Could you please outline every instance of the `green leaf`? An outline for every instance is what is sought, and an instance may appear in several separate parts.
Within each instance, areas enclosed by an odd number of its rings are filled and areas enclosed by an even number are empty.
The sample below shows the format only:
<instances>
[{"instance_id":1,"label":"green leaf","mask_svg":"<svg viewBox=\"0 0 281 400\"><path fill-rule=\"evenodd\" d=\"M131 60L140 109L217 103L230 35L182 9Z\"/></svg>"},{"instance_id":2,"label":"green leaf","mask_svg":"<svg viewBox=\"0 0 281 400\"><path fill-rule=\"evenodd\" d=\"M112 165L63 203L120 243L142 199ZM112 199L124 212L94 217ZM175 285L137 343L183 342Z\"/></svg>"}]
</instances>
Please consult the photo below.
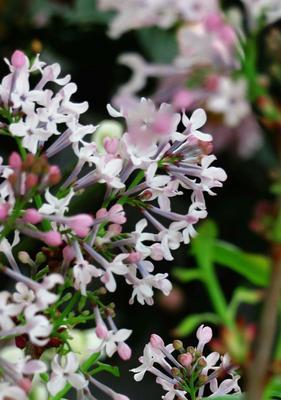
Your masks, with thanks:
<instances>
[{"instance_id":1,"label":"green leaf","mask_svg":"<svg viewBox=\"0 0 281 400\"><path fill-rule=\"evenodd\" d=\"M245 398L244 394L235 394L231 395L227 395L216 397L212 397L213 400L244 400ZM207 399L207 398L203 398L202 400ZM209 396L208 398L209 399Z\"/></svg>"},{"instance_id":2,"label":"green leaf","mask_svg":"<svg viewBox=\"0 0 281 400\"><path fill-rule=\"evenodd\" d=\"M249 288L239 287L235 289L232 299L229 305L229 311L232 318L235 319L235 318L239 305L243 303L248 304L254 304L260 301L261 299L261 291L248 289Z\"/></svg>"},{"instance_id":3,"label":"green leaf","mask_svg":"<svg viewBox=\"0 0 281 400\"><path fill-rule=\"evenodd\" d=\"M263 395L263 400L280 399L281 393L281 378L280 376L276 376L271 379L266 388Z\"/></svg>"},{"instance_id":4,"label":"green leaf","mask_svg":"<svg viewBox=\"0 0 281 400\"><path fill-rule=\"evenodd\" d=\"M246 253L241 250L237 247L228 243L221 241L216 241L214 248L213 257L214 255L214 261L223 266L231 269L243 276L247 279L252 283L258 286L266 287L269 283L270 269L270 261L267 257L257 254Z\"/></svg>"},{"instance_id":5,"label":"green leaf","mask_svg":"<svg viewBox=\"0 0 281 400\"><path fill-rule=\"evenodd\" d=\"M202 280L204 279L203 275L199 269L192 268L192 269L189 268L177 267L173 269L172 273L176 278L182 282L186 283L195 280Z\"/></svg>"},{"instance_id":6,"label":"green leaf","mask_svg":"<svg viewBox=\"0 0 281 400\"><path fill-rule=\"evenodd\" d=\"M79 24L97 23L98 24L107 24L110 20L112 16L112 12L104 12L100 11L97 7L96 0L76 0L75 6L67 11L64 16L68 22Z\"/></svg>"},{"instance_id":7,"label":"green leaf","mask_svg":"<svg viewBox=\"0 0 281 400\"><path fill-rule=\"evenodd\" d=\"M90 371L89 372L90 375L94 375L100 372L104 371L109 373L116 377L120 377L120 375L119 368L116 366L111 366L111 365L100 362L97 362L98 367Z\"/></svg>"},{"instance_id":8,"label":"green leaf","mask_svg":"<svg viewBox=\"0 0 281 400\"><path fill-rule=\"evenodd\" d=\"M220 318L214 314L210 313L202 313L204 314L199 314L189 315L188 317L184 318L182 322L180 323L176 329L176 333L180 336L187 336L192 333L195 329L199 327L200 324L204 322L204 323L209 322L215 324L221 323L220 322Z\"/></svg>"},{"instance_id":9,"label":"green leaf","mask_svg":"<svg viewBox=\"0 0 281 400\"><path fill-rule=\"evenodd\" d=\"M137 35L140 42L147 54L151 59L153 61L157 63L170 63L176 56L178 51L176 39L174 33L170 31L165 30L161 30L157 28L146 28L137 31Z\"/></svg>"},{"instance_id":10,"label":"green leaf","mask_svg":"<svg viewBox=\"0 0 281 400\"><path fill-rule=\"evenodd\" d=\"M49 268L50 267L46 266L37 273L34 278L35 281L39 281L40 280L44 277L49 273Z\"/></svg>"}]
</instances>

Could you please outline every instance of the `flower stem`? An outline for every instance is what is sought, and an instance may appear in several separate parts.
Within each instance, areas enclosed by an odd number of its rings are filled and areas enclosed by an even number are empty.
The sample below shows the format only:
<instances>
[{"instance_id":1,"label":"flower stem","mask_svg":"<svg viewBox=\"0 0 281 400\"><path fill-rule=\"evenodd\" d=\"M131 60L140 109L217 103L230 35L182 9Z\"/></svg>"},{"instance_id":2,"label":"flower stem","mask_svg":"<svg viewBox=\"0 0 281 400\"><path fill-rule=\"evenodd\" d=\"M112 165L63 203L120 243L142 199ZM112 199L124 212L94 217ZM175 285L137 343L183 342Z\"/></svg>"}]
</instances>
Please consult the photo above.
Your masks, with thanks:
<instances>
[{"instance_id":1,"label":"flower stem","mask_svg":"<svg viewBox=\"0 0 281 400\"><path fill-rule=\"evenodd\" d=\"M271 281L266 293L265 301L261 318L258 337L255 346L256 352L248 372L248 387L247 394L248 392L247 400L262 400L263 396L263 390L266 382L265 381L270 361L276 330L277 324L278 306L281 293L281 244L277 243L273 245L272 254L273 263L272 268Z\"/></svg>"}]
</instances>

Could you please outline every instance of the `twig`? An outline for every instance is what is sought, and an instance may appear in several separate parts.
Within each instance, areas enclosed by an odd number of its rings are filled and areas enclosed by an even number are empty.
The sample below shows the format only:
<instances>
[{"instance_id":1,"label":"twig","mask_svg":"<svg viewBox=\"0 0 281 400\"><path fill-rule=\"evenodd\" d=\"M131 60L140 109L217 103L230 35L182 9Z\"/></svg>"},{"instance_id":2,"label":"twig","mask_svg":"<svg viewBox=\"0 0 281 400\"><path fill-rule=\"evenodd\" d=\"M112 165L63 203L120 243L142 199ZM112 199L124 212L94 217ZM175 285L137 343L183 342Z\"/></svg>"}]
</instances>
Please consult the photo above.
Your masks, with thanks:
<instances>
[{"instance_id":1,"label":"twig","mask_svg":"<svg viewBox=\"0 0 281 400\"><path fill-rule=\"evenodd\" d=\"M278 305L281 294L281 244L274 244L272 247L272 259L273 263L272 268L271 281L267 291L261 318L257 341L255 345L256 351L248 372L248 381L247 400L262 400L263 395L263 391L270 362L272 350L276 332L277 323Z\"/></svg>"}]
</instances>

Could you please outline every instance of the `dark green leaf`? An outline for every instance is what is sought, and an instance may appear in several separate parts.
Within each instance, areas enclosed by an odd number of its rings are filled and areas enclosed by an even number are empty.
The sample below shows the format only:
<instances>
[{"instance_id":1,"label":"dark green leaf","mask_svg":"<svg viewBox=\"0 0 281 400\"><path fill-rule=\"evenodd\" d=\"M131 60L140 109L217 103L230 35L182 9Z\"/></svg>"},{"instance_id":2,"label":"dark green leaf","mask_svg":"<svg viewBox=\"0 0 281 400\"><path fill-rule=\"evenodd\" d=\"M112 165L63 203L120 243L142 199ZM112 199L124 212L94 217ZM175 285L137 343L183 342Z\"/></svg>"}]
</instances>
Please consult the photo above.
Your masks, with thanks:
<instances>
[{"instance_id":1,"label":"dark green leaf","mask_svg":"<svg viewBox=\"0 0 281 400\"><path fill-rule=\"evenodd\" d=\"M199 327L200 324L204 322L204 323L209 322L213 324L218 324L220 321L219 317L214 314L210 313L204 313L202 314L190 315L187 317L183 319L183 320L176 329L176 333L180 336L186 336L192 333L195 329Z\"/></svg>"},{"instance_id":2,"label":"dark green leaf","mask_svg":"<svg viewBox=\"0 0 281 400\"><path fill-rule=\"evenodd\" d=\"M147 28L137 31L137 34L140 42L147 54L151 59L153 61L157 63L170 63L174 59L178 52L176 39L174 33L156 28Z\"/></svg>"},{"instance_id":3,"label":"dark green leaf","mask_svg":"<svg viewBox=\"0 0 281 400\"><path fill-rule=\"evenodd\" d=\"M203 278L203 276L199 269L193 269L195 268L190 269L190 268L177 267L175 268L174 268L172 273L176 278L182 282L186 283L195 280L202 280Z\"/></svg>"},{"instance_id":4,"label":"dark green leaf","mask_svg":"<svg viewBox=\"0 0 281 400\"><path fill-rule=\"evenodd\" d=\"M220 241L216 241L214 248L214 261L221 265L221 266L229 268L240 274L246 278L252 283L256 285L264 287L268 285L270 272L270 261L267 257L257 254L246 253L242 251L238 248L228 243Z\"/></svg>"}]
</instances>

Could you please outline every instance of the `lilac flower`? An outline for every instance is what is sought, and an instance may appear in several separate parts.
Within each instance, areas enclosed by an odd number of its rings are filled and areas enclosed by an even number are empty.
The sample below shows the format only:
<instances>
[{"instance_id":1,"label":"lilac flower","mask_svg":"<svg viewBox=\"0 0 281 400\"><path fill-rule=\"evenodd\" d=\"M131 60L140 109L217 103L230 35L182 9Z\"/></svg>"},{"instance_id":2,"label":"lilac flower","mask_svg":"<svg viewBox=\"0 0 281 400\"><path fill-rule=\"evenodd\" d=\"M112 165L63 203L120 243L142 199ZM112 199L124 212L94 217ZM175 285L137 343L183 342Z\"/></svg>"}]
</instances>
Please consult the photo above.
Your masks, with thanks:
<instances>
[{"instance_id":1,"label":"lilac flower","mask_svg":"<svg viewBox=\"0 0 281 400\"><path fill-rule=\"evenodd\" d=\"M129 337L131 335L132 331L127 329L122 329L118 330L111 330L108 332L108 336L100 343L101 344L92 350L95 351L102 351L104 350L107 356L111 357L115 354L118 349L118 345L125 342Z\"/></svg>"},{"instance_id":2,"label":"lilac flower","mask_svg":"<svg viewBox=\"0 0 281 400\"><path fill-rule=\"evenodd\" d=\"M55 395L65 387L66 383L70 383L75 390L79 390L86 387L88 383L83 375L77 371L79 368L79 362L77 356L73 352L69 352L66 356L62 357L56 354L52 362L52 372L51 377L47 384L47 387L51 395Z\"/></svg>"},{"instance_id":3,"label":"lilac flower","mask_svg":"<svg viewBox=\"0 0 281 400\"><path fill-rule=\"evenodd\" d=\"M28 398L26 393L24 390L17 386L9 383L7 382L0 382L0 400L5 400L8 398L15 400L27 400Z\"/></svg>"},{"instance_id":4,"label":"lilac flower","mask_svg":"<svg viewBox=\"0 0 281 400\"><path fill-rule=\"evenodd\" d=\"M166 392L162 399L169 400L173 400L175 397L184 400L188 399L188 393L190 393L190 384L194 394L198 399L204 397L212 398L218 396L235 392L240 392L240 388L238 384L239 376L234 373L235 369L231 364L229 357L223 357L222 362L218 365L219 357L219 353L212 353L206 357L203 354L204 345L212 339L212 332L211 328L201 325L197 331L197 335L199 342L197 348L189 347L186 352L182 344L177 344L165 346L163 340L156 334L151 335L150 342L145 346L143 356L139 359L142 365L130 371L134 372L134 379L138 381L142 380L147 371L156 376L156 382L161 385ZM226 373L230 376L218 383L218 379L222 372ZM175 358L172 353L178 348L180 353L179 357ZM207 387L211 392L211 395L207 396L206 392ZM154 365L158 364L159 368ZM200 375L201 379L198 379Z\"/></svg>"},{"instance_id":5,"label":"lilac flower","mask_svg":"<svg viewBox=\"0 0 281 400\"><path fill-rule=\"evenodd\" d=\"M207 102L207 106L209 110L214 112L223 114L224 120L226 124L231 127L236 126L250 113L250 107L248 102L246 99L246 82L242 79L235 82L228 78L221 78L219 83L218 90L211 96Z\"/></svg>"},{"instance_id":6,"label":"lilac flower","mask_svg":"<svg viewBox=\"0 0 281 400\"><path fill-rule=\"evenodd\" d=\"M18 316L21 312L23 307L19 304L15 304L11 302L9 302L10 298L10 293L6 291L2 291L0 294L0 314L1 316L0 321L0 325L2 330L9 330L15 326L15 324L13 321L13 317L14 317Z\"/></svg>"}]
</instances>

